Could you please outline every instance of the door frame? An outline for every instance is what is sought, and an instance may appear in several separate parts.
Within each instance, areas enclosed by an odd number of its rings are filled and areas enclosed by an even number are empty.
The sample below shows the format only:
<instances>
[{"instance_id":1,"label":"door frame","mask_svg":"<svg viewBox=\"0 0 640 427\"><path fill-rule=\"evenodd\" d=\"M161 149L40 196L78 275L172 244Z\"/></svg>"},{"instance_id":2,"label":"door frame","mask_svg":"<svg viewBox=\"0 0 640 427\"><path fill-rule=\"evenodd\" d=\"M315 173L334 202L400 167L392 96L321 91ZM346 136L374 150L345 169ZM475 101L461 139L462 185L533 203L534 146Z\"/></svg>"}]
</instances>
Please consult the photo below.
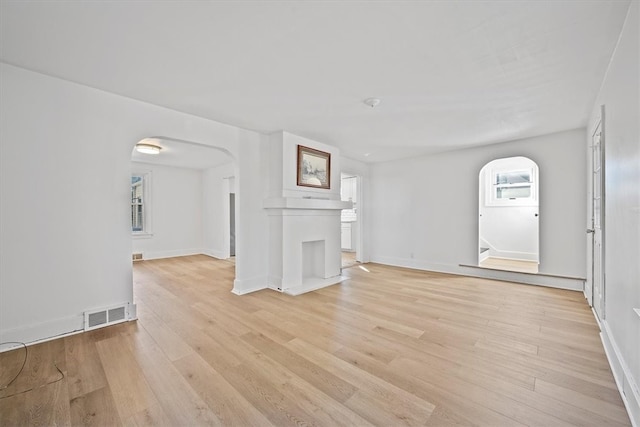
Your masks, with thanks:
<instances>
[{"instance_id":1,"label":"door frame","mask_svg":"<svg viewBox=\"0 0 640 427\"><path fill-rule=\"evenodd\" d=\"M605 217L606 213L605 178L605 106L601 104L599 113L590 136L590 143L588 147L589 155L589 163L590 187L588 204L589 212L587 230L588 235L587 268L587 278L584 291L587 300L595 313L596 319L600 322L606 318L606 294L605 253ZM600 217L597 225L595 214L596 189L599 189L600 203ZM599 180L596 176L596 149L599 149ZM596 275L597 264L594 262L598 254L599 260L599 280ZM596 280L600 281L600 298L596 294ZM600 253L596 254L596 248L600 247ZM596 245L597 238L600 244ZM599 142L595 142L599 136Z\"/></svg>"}]
</instances>

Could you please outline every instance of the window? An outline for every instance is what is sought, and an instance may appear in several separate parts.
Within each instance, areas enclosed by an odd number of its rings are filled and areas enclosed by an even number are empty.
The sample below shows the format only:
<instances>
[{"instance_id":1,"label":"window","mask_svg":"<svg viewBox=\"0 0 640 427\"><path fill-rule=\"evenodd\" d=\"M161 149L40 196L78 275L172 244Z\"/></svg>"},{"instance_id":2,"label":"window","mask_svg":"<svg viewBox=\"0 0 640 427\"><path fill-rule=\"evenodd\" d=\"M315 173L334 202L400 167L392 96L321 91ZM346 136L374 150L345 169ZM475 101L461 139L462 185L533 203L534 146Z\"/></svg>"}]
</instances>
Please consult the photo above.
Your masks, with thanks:
<instances>
[{"instance_id":1,"label":"window","mask_svg":"<svg viewBox=\"0 0 640 427\"><path fill-rule=\"evenodd\" d=\"M150 173L133 173L131 179L131 228L134 235L142 236L151 234L149 208L150 204L149 201Z\"/></svg>"},{"instance_id":2,"label":"window","mask_svg":"<svg viewBox=\"0 0 640 427\"><path fill-rule=\"evenodd\" d=\"M504 205L520 206L527 205L537 201L537 196L536 192L534 170L532 169L522 169L514 170L496 169L492 170L491 187L488 192L490 196L487 204L495 206Z\"/></svg>"}]
</instances>

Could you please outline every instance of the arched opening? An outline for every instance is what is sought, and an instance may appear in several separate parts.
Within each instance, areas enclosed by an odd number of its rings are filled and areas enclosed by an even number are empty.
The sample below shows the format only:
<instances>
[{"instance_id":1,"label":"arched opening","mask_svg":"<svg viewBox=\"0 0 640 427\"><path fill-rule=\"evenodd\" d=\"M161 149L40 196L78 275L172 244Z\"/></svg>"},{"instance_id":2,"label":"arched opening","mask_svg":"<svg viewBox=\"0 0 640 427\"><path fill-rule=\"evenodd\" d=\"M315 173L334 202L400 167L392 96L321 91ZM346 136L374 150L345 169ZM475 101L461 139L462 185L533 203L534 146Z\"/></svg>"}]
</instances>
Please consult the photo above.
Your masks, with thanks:
<instances>
[{"instance_id":1,"label":"arched opening","mask_svg":"<svg viewBox=\"0 0 640 427\"><path fill-rule=\"evenodd\" d=\"M485 165L479 173L479 246L478 265L483 268L532 273L538 273L539 257L539 170L537 164L529 158L519 156L493 160Z\"/></svg>"},{"instance_id":2,"label":"arched opening","mask_svg":"<svg viewBox=\"0 0 640 427\"><path fill-rule=\"evenodd\" d=\"M151 137L140 142L158 147L158 154L149 149L145 154L134 147L131 158L131 212L133 260L146 260L202 254L220 259L229 259L236 250L234 242L237 208L234 204L235 190L236 163L231 153L222 148L164 137Z\"/></svg>"}]
</instances>

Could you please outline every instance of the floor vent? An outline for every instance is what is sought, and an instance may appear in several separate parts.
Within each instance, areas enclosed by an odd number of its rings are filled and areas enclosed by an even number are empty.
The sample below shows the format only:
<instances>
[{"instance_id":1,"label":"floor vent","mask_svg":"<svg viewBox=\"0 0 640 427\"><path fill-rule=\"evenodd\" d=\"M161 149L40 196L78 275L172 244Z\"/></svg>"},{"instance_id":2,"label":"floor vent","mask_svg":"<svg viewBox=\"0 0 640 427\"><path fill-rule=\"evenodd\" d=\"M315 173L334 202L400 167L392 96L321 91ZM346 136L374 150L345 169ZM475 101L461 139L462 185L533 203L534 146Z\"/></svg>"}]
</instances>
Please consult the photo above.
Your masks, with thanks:
<instances>
[{"instance_id":1,"label":"floor vent","mask_svg":"<svg viewBox=\"0 0 640 427\"><path fill-rule=\"evenodd\" d=\"M143 259L143 254L141 253L133 253L132 258L133 261L142 261Z\"/></svg>"},{"instance_id":2,"label":"floor vent","mask_svg":"<svg viewBox=\"0 0 640 427\"><path fill-rule=\"evenodd\" d=\"M127 302L126 304L98 310L88 311L84 313L84 330L86 331L111 325L122 322L127 320L129 304Z\"/></svg>"}]
</instances>

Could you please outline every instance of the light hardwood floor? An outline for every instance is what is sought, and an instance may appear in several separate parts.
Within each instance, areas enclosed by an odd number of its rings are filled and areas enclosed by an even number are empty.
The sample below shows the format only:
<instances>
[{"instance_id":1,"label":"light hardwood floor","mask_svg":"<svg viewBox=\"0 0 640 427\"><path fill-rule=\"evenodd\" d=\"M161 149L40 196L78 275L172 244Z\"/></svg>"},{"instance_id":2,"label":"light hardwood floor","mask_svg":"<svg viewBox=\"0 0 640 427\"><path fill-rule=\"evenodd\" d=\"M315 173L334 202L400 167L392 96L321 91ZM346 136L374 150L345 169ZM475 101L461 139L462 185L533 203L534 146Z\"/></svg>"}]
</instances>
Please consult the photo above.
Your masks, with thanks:
<instances>
[{"instance_id":1,"label":"light hardwood floor","mask_svg":"<svg viewBox=\"0 0 640 427\"><path fill-rule=\"evenodd\" d=\"M456 425L504 426L627 426L631 425L613 380L590 310L581 293L481 279L415 271L372 264L344 269L345 283L296 297L265 290L241 297L231 294L234 264L201 256L135 263L134 268L135 296L140 320L64 338L31 347L24 371L13 385L0 392L0 425L130 425L347 426ZM2 385L21 365L23 349L0 354Z\"/></svg>"},{"instance_id":2,"label":"light hardwood floor","mask_svg":"<svg viewBox=\"0 0 640 427\"><path fill-rule=\"evenodd\" d=\"M530 261L513 260L501 258L496 258L490 257L479 263L479 266L484 268L518 272L533 273L538 273L538 263Z\"/></svg>"},{"instance_id":3,"label":"light hardwood floor","mask_svg":"<svg viewBox=\"0 0 640 427\"><path fill-rule=\"evenodd\" d=\"M343 251L341 252L342 264L342 268L346 268L351 267L359 263L356 260L356 252L347 251Z\"/></svg>"}]
</instances>

